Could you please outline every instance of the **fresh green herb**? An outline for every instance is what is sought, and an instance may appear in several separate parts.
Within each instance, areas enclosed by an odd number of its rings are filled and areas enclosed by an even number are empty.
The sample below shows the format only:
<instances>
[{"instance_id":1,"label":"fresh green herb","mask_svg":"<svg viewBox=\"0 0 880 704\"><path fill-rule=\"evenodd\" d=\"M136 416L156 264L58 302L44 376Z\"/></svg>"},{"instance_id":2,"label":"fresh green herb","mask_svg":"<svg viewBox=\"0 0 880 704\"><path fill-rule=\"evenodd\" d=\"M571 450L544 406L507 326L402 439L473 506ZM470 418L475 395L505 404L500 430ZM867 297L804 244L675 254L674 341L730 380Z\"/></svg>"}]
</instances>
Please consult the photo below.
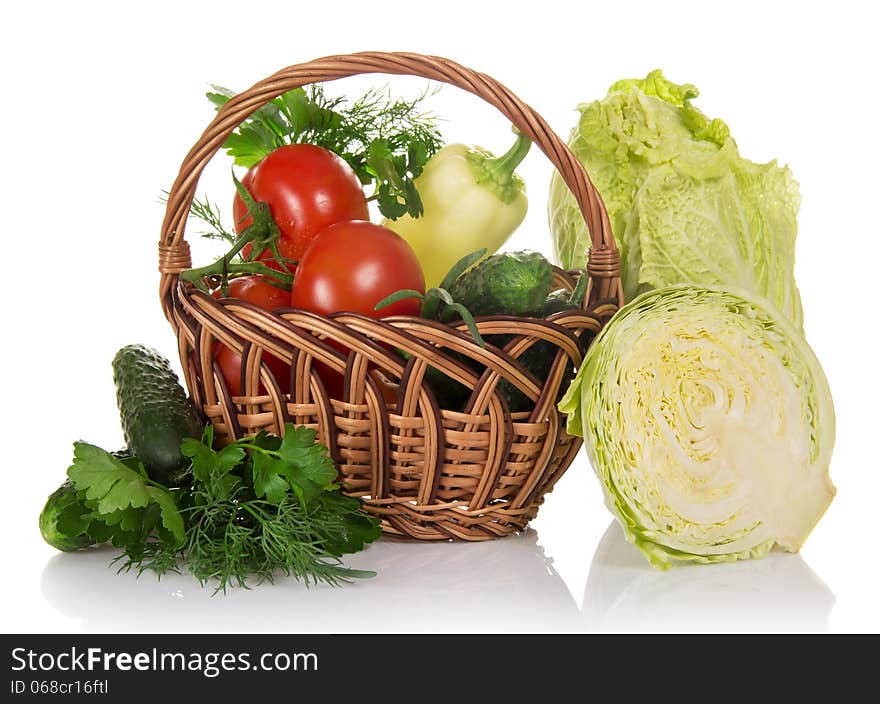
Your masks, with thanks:
<instances>
[{"instance_id":1,"label":"fresh green herb","mask_svg":"<svg viewBox=\"0 0 880 704\"><path fill-rule=\"evenodd\" d=\"M191 205L190 214L207 225L210 229L201 231L199 234L205 238L225 241L230 244L234 244L236 239L235 235L227 230L222 222L217 205L211 203L206 194L203 200L199 200L196 196Z\"/></svg>"},{"instance_id":2,"label":"fresh green herb","mask_svg":"<svg viewBox=\"0 0 880 704\"><path fill-rule=\"evenodd\" d=\"M314 526L338 521L337 512L315 510L305 513L296 498L287 494L279 505L248 497L245 489L238 487L226 500L215 500L208 494L196 494L198 502L189 512L189 540L184 550L187 569L201 582L216 581L216 591L226 591L230 586L247 587L254 583L273 582L277 575L293 576L307 584L324 582L335 586L352 579L374 577L373 572L347 568L322 542L322 535ZM161 564L164 556L160 551L149 558Z\"/></svg>"},{"instance_id":3,"label":"fresh green herb","mask_svg":"<svg viewBox=\"0 0 880 704\"><path fill-rule=\"evenodd\" d=\"M75 459L67 474L76 492L75 500L65 501L53 529L64 538L85 537L83 544L109 542L125 551L116 559L122 570L166 572L187 570L203 583L214 582L217 591L273 580L281 573L309 583L325 582L334 585L375 573L344 567L339 558L344 554L359 551L380 536L379 521L362 513L360 500L341 494L336 469L325 447L316 443L316 431L287 424L283 439L263 432L254 437L242 439L219 450L213 450L213 428L208 426L200 440L185 439L180 450L191 461L186 488L171 490L149 479L143 466L136 458L120 459L88 443L75 443Z\"/></svg>"},{"instance_id":4,"label":"fresh green herb","mask_svg":"<svg viewBox=\"0 0 880 704\"><path fill-rule=\"evenodd\" d=\"M267 203L255 200L233 172L232 177L236 189L248 209L247 217L251 217L252 223L236 237L232 237L232 245L228 252L211 264L181 272L181 279L192 283L205 293L218 287L224 295L228 295L228 281L233 276L256 274L262 275L266 282L285 290L290 290L293 278L290 266L296 263L283 257L278 248L280 232ZM272 258L280 265L281 270L274 269L263 262L255 260L256 255L266 249L270 250ZM246 245L253 245L247 257L242 257L241 252Z\"/></svg>"},{"instance_id":5,"label":"fresh green herb","mask_svg":"<svg viewBox=\"0 0 880 704\"><path fill-rule=\"evenodd\" d=\"M315 430L287 425L283 439L264 433L238 441L218 452L212 449L212 430L209 426L201 441L186 440L181 450L192 459L193 490L186 498L187 541L182 556L187 569L203 582L213 580L221 592L232 586L246 586L252 582L272 581L278 573L293 576L305 582L337 584L352 578L367 577L374 573L348 569L338 559L341 554L358 551L381 534L378 521L360 512L360 500L340 495L336 469L324 446L315 443Z\"/></svg>"},{"instance_id":6,"label":"fresh green herb","mask_svg":"<svg viewBox=\"0 0 880 704\"><path fill-rule=\"evenodd\" d=\"M253 482L256 496L277 504L281 502L286 493L291 490L305 507L321 494L327 488L337 488L333 483L337 476L337 471L324 446L316 444L316 431L302 426L296 428L292 426L287 429L285 436L280 439L262 432L252 440L239 442L238 447L246 447L252 450Z\"/></svg>"},{"instance_id":7,"label":"fresh green herb","mask_svg":"<svg viewBox=\"0 0 880 704\"><path fill-rule=\"evenodd\" d=\"M236 235L232 233L223 225L218 206L210 202L206 194L204 200L200 200L196 196L191 204L189 215L207 225L209 229L196 233L205 238L225 241L231 244L235 243ZM160 203L167 206L169 191L163 189L159 198Z\"/></svg>"},{"instance_id":8,"label":"fresh green herb","mask_svg":"<svg viewBox=\"0 0 880 704\"><path fill-rule=\"evenodd\" d=\"M61 514L57 525L60 531L71 536L85 534L98 543L111 542L117 547L123 548L131 556L141 555L150 543L157 542L174 549L183 543L185 535L184 521L176 505L173 494L164 486L149 479L143 464L133 458L121 460L100 448L84 442L76 442L74 446L74 460L68 471L68 477L76 490L79 501L70 504Z\"/></svg>"},{"instance_id":9,"label":"fresh green herb","mask_svg":"<svg viewBox=\"0 0 880 704\"><path fill-rule=\"evenodd\" d=\"M369 199L376 200L382 215L393 220L405 214L418 218L423 212L422 203L414 184L429 159L443 146L435 115L419 110L426 93L410 100L391 97L387 89L373 89L355 101L325 96L322 85L312 85L308 89L300 88L285 93L255 111L227 140L224 146L237 165L250 168L273 150L286 144L307 143L318 145L339 155L350 164L364 185L373 185L374 191ZM219 109L235 95L233 91L216 86L206 96Z\"/></svg>"}]
</instances>

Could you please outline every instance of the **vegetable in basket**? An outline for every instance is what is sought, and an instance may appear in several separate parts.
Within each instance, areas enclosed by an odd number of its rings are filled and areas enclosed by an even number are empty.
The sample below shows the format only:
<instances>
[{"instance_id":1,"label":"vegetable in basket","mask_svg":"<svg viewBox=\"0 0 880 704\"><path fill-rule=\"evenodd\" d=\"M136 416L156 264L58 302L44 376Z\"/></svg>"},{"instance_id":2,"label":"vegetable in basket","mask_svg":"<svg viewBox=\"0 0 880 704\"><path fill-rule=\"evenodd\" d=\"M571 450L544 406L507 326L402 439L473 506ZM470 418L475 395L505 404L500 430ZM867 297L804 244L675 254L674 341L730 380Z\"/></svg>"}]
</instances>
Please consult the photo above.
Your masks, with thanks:
<instances>
[{"instance_id":1,"label":"vegetable in basket","mask_svg":"<svg viewBox=\"0 0 880 704\"><path fill-rule=\"evenodd\" d=\"M388 228L366 221L337 222L319 234L306 251L299 264L290 295L290 306L325 315L341 312L351 312L377 318L399 315L417 315L420 307L418 296L424 293L424 276L414 252L404 240ZM321 362L316 362L316 368L331 397L342 398L344 376ZM382 306L376 306L391 293L400 289L406 289L414 293ZM347 356L350 350L333 340L326 340L328 344Z\"/></svg>"},{"instance_id":2,"label":"vegetable in basket","mask_svg":"<svg viewBox=\"0 0 880 704\"><path fill-rule=\"evenodd\" d=\"M449 287L450 295L469 310L474 315L506 315L532 317L539 314L552 287L552 268L550 262L538 252L525 250L495 254L480 262L460 275Z\"/></svg>"},{"instance_id":3,"label":"vegetable in basket","mask_svg":"<svg viewBox=\"0 0 880 704\"><path fill-rule=\"evenodd\" d=\"M500 253L487 258L459 277L450 289L450 294L476 315L513 315L519 317L534 317L544 319L561 312L580 308L586 291L587 277L582 277L572 292L563 289L552 291L552 265L541 254L531 251ZM538 340L519 356L518 362L541 383L546 380L558 350L555 345L544 340ZM534 403L509 380L503 379L499 383L499 393L506 400L511 411L518 412L530 409ZM494 335L488 339L498 347L505 347L513 338L508 335ZM570 366L565 378L571 381Z\"/></svg>"},{"instance_id":4,"label":"vegetable in basket","mask_svg":"<svg viewBox=\"0 0 880 704\"><path fill-rule=\"evenodd\" d=\"M568 417L568 433L583 435L590 460L602 484L607 505L623 526L627 539L641 550L653 566L664 568L683 562L707 563L761 557L775 546L797 552L836 494L828 472L834 437L834 412L830 392L822 368L801 334L786 317L750 292L682 285L647 292L622 308L592 343L575 380L558 406Z\"/></svg>"},{"instance_id":5,"label":"vegetable in basket","mask_svg":"<svg viewBox=\"0 0 880 704\"><path fill-rule=\"evenodd\" d=\"M212 228L203 236L227 241L231 246L227 252L210 264L182 271L179 277L205 292L212 290L226 296L230 296L230 281L233 277L254 275L261 276L265 282L289 292L296 261L283 256L281 252L281 231L274 218L267 202L257 200L233 174L232 178L239 198L247 205L248 226L236 235L232 235L223 227L219 216L206 198L204 202L193 200L189 214L205 221ZM287 240L288 249L299 245L298 241ZM306 190L301 196L310 194Z\"/></svg>"},{"instance_id":6,"label":"vegetable in basket","mask_svg":"<svg viewBox=\"0 0 880 704\"><path fill-rule=\"evenodd\" d=\"M212 264L185 271L183 279L202 286L206 277L218 278L222 292L229 296L228 279L233 276L252 274L263 275L268 283L289 290L296 264L315 237L326 228L339 221L369 218L367 201L356 175L349 165L335 153L310 144L292 144L275 149L249 170L240 181L233 175L236 191L233 202L236 235L229 252ZM214 230L225 232L207 201L193 201L191 213L210 222Z\"/></svg>"},{"instance_id":7,"label":"vegetable in basket","mask_svg":"<svg viewBox=\"0 0 880 704\"><path fill-rule=\"evenodd\" d=\"M605 202L621 257L623 287L626 301L649 289L680 283L738 287L768 299L798 327L802 325L801 304L793 273L799 192L790 170L773 161L761 165L742 158L726 124L719 119L709 119L691 103L699 93L694 86L671 83L657 70L640 80L622 80L612 85L605 99L580 106L580 120L571 133L569 145L585 167ZM585 266L590 239L580 211L562 179L555 173L550 188L549 213L556 257L566 269Z\"/></svg>"},{"instance_id":8,"label":"vegetable in basket","mask_svg":"<svg viewBox=\"0 0 880 704\"><path fill-rule=\"evenodd\" d=\"M550 372L558 350L554 344L546 340L538 340L518 357L519 363L540 382L545 382ZM580 309L585 295L587 278L583 275L573 291L562 289L551 292L544 301L538 317L546 319L559 313ZM528 411L533 404L526 395L505 378L499 382L500 393L505 397L512 412ZM566 367L562 389L566 389L573 376L573 370L570 360ZM496 343L502 345L508 342L503 338Z\"/></svg>"},{"instance_id":9,"label":"vegetable in basket","mask_svg":"<svg viewBox=\"0 0 880 704\"><path fill-rule=\"evenodd\" d=\"M544 318L564 311L580 308L588 281L584 277L574 291L560 290L551 292L552 280L552 267L549 261L537 252L528 251L504 252L485 258L486 250L482 248L462 258L447 273L439 287L430 288L422 297L421 317L448 323L460 319L467 324L474 339L483 347L488 343L503 348L512 338L508 335L481 336L473 316L501 315ZM472 391L433 367L428 367L426 378L442 408L457 411L462 411ZM556 353L555 346L540 339L520 355L519 362L540 381L546 380ZM531 402L520 390L503 378L499 384L499 392L513 412L526 410ZM420 292L402 289L380 302L376 309ZM472 360L456 352L451 352L454 358L475 371L483 371Z\"/></svg>"},{"instance_id":10,"label":"vegetable in basket","mask_svg":"<svg viewBox=\"0 0 880 704\"><path fill-rule=\"evenodd\" d=\"M422 203L414 183L428 161L443 144L436 126L437 119L420 108L426 93L411 100L391 97L387 90L374 89L354 100L327 97L321 84L288 91L258 109L235 130L224 145L237 165L251 168L275 150L291 144L312 144L334 153L348 164L361 184L374 187L369 200L375 200L383 216L393 219L405 214L418 218L422 211ZM231 91L217 86L206 96L219 109L236 95ZM344 219L362 217L356 214Z\"/></svg>"},{"instance_id":11,"label":"vegetable in basket","mask_svg":"<svg viewBox=\"0 0 880 704\"><path fill-rule=\"evenodd\" d=\"M322 231L306 251L299 264L290 295L290 306L326 315L342 311L358 313L372 317L399 315L417 315L420 307L417 297L407 297L376 310L376 304L398 289L410 289L424 294L424 277L418 261L411 247L399 236L388 228L363 220L353 220L336 223Z\"/></svg>"},{"instance_id":12,"label":"vegetable in basket","mask_svg":"<svg viewBox=\"0 0 880 704\"><path fill-rule=\"evenodd\" d=\"M424 213L417 218L407 214L384 224L402 236L415 250L425 272L426 284L429 288L439 286L448 270L464 255L484 247L489 255L496 252L523 221L527 210L527 201L523 181L514 171L529 151L532 142L519 132L515 143L507 153L498 158L481 148L458 144L446 145L432 157L415 183L424 205Z\"/></svg>"},{"instance_id":13,"label":"vegetable in basket","mask_svg":"<svg viewBox=\"0 0 880 704\"><path fill-rule=\"evenodd\" d=\"M485 258L487 251L484 247L459 259L445 275L439 286L427 289L400 288L376 304L374 310L380 311L400 301L418 299L422 301L420 317L446 322L460 318L467 324L473 336L481 344L485 344L473 320L473 315L504 315L526 317L539 315L552 286L552 265L539 253L527 250L501 253Z\"/></svg>"},{"instance_id":14,"label":"vegetable in basket","mask_svg":"<svg viewBox=\"0 0 880 704\"><path fill-rule=\"evenodd\" d=\"M340 156L323 148L308 144L294 144L277 148L248 170L241 182L256 202L266 203L279 230L278 249L283 258L298 261L317 234L334 223L347 220L367 220L369 216L368 205L361 185L354 171ZM250 207L237 191L232 204L236 232L242 232L253 222L248 214ZM267 249L257 255L257 259L269 259L273 253ZM249 245L241 251L246 259L250 250Z\"/></svg>"},{"instance_id":15,"label":"vegetable in basket","mask_svg":"<svg viewBox=\"0 0 880 704\"><path fill-rule=\"evenodd\" d=\"M234 279L229 282L227 295L253 304L265 310L273 311L289 306L290 293L272 283L270 279L259 275L252 275ZM242 357L234 350L219 342L214 342L213 355L219 366L228 390L233 397L243 395L245 384L242 375ZM291 366L271 353L265 352L263 356L268 370L272 375L282 394L288 394L291 390ZM261 381L257 389L260 394L267 394L265 384ZM214 293L214 298L222 298L222 291L218 288Z\"/></svg>"}]
</instances>

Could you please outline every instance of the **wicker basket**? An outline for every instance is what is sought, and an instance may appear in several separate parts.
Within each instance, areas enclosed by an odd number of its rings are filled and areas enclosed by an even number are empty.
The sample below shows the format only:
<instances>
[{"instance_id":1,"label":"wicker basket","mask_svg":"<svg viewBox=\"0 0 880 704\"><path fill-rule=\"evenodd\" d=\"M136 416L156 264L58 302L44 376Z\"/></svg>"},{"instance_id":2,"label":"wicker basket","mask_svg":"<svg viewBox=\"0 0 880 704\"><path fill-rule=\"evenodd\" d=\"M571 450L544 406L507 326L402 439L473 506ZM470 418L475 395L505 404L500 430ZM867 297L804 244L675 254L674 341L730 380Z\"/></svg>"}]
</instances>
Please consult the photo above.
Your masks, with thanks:
<instances>
[{"instance_id":1,"label":"wicker basket","mask_svg":"<svg viewBox=\"0 0 880 704\"><path fill-rule=\"evenodd\" d=\"M574 459L582 441L566 434L556 404L589 341L622 302L619 260L605 209L581 165L537 113L493 79L442 58L415 54L370 52L324 58L283 69L235 97L222 108L184 160L169 197L159 245L160 293L163 309L176 334L186 383L195 403L215 427L217 438L226 442L264 429L279 434L287 422L314 427L337 463L347 491L364 499L366 510L382 518L386 533L423 540L484 540L519 531L535 516L543 498ZM477 318L481 335L513 335L505 347L480 348L463 325L446 325L414 317L392 317L378 321L347 312L327 317L293 309L271 313L235 299L217 300L180 281L178 274L192 265L183 230L201 172L232 131L255 110L282 93L308 83L332 80L365 73L405 74L448 83L473 93L497 108L545 153L573 192L592 234L585 310L557 314L545 320L504 316ZM473 390L464 413L441 408L424 376L429 365ZM232 397L213 358L212 346L219 342L242 354L242 396ZM548 340L559 349L547 380L538 381L516 359L538 340ZM284 395L261 357L265 351L291 364L291 394ZM314 366L319 361L345 375L343 398L330 398ZM512 413L497 387L504 378L531 399L530 411ZM579 273L555 270L555 285L572 288ZM387 397L388 380L397 388L393 398ZM340 345L351 351L346 358L335 348ZM409 352L408 362L392 350Z\"/></svg>"}]
</instances>

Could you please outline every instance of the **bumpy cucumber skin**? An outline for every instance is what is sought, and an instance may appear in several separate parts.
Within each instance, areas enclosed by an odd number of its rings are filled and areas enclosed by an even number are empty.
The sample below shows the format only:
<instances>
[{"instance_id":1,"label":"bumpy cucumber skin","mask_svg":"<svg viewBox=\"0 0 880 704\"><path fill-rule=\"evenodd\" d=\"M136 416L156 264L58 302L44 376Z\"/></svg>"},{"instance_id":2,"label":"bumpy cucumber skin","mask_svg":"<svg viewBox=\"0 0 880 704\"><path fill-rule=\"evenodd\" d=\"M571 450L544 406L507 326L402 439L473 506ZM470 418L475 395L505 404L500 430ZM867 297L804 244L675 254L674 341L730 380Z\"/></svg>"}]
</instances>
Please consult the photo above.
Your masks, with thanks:
<instances>
[{"instance_id":1,"label":"bumpy cucumber skin","mask_svg":"<svg viewBox=\"0 0 880 704\"><path fill-rule=\"evenodd\" d=\"M441 408L462 411L471 394L471 390L453 381L433 367L429 367L426 373L426 380L434 391ZM546 380L558 350L554 344L544 340L539 340L519 356L519 363L541 381ZM544 318L568 310L577 310L580 306L569 301L570 290L560 289L549 294L542 302L537 317ZM511 412L519 412L529 410L533 407L533 402L522 392L507 380L503 378L498 385L498 391L507 401ZM513 339L513 335L493 335L486 338L490 343L499 347L504 347ZM468 358L451 353L473 369L474 365ZM566 379L572 379L572 366L570 361L566 367ZM561 391L568 387L563 383Z\"/></svg>"},{"instance_id":2,"label":"bumpy cucumber skin","mask_svg":"<svg viewBox=\"0 0 880 704\"><path fill-rule=\"evenodd\" d=\"M58 530L57 524L60 514L69 506L78 502L76 491L71 481L67 479L57 490L50 495L39 517L39 528L42 536L49 545L61 551L71 552L93 545L94 541L87 535L68 536Z\"/></svg>"},{"instance_id":3,"label":"bumpy cucumber skin","mask_svg":"<svg viewBox=\"0 0 880 704\"><path fill-rule=\"evenodd\" d=\"M169 486L178 483L186 462L180 451L181 441L187 437L200 438L203 426L167 360L156 351L143 345L129 345L119 350L112 363L114 380L117 391L117 400L123 432L129 451L143 463L151 479Z\"/></svg>"},{"instance_id":4,"label":"bumpy cucumber skin","mask_svg":"<svg viewBox=\"0 0 880 704\"><path fill-rule=\"evenodd\" d=\"M558 349L555 345L545 340L539 340L519 356L519 363L541 381L545 381L549 374ZM560 289L549 294L543 303L539 317L545 318L551 315L565 311L578 309L577 305L569 301L570 291ZM499 392L507 399L511 412L530 410L533 403L528 397L512 384L503 378L499 384ZM566 378L571 378L572 366L569 361L566 368ZM567 384L563 382L562 389L567 388ZM502 341L507 344L509 339Z\"/></svg>"},{"instance_id":5,"label":"bumpy cucumber skin","mask_svg":"<svg viewBox=\"0 0 880 704\"><path fill-rule=\"evenodd\" d=\"M485 259L461 275L450 287L449 292L455 301L465 306L474 316L489 315L538 316L552 286L552 267L549 261L537 252L526 251L495 254Z\"/></svg>"}]
</instances>

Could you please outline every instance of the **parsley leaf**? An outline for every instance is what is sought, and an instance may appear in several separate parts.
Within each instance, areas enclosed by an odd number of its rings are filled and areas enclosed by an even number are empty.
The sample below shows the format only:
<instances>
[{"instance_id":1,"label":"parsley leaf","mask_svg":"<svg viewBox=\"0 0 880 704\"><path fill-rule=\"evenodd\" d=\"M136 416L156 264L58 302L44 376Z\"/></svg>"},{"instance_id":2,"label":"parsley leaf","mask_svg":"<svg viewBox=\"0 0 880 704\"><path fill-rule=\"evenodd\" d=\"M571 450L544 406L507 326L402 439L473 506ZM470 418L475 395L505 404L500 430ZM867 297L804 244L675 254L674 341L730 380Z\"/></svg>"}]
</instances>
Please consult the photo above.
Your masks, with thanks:
<instances>
[{"instance_id":1,"label":"parsley leaf","mask_svg":"<svg viewBox=\"0 0 880 704\"><path fill-rule=\"evenodd\" d=\"M186 569L203 583L215 582L217 591L273 580L280 574L290 575L308 584L322 582L333 584L373 576L372 572L350 569L339 560L343 554L359 551L381 535L380 521L362 512L360 499L341 494L335 481L339 475L326 447L316 442L316 430L287 424L283 438L263 432L215 451L213 429L208 425L200 440L185 439L180 449L191 461L187 486L172 491L149 479L137 458L118 458L89 443L75 442L74 461L67 473L76 493L62 506L56 526L65 536L85 535L98 544L109 542L124 551L115 561L125 570L164 572Z\"/></svg>"},{"instance_id":2,"label":"parsley leaf","mask_svg":"<svg viewBox=\"0 0 880 704\"><path fill-rule=\"evenodd\" d=\"M320 524L320 533L323 546L330 553L336 556L363 550L366 544L379 538L381 530L378 522L360 511L360 502L357 498L345 495L338 491L323 493L318 501L317 512L323 514L325 519Z\"/></svg>"},{"instance_id":3,"label":"parsley leaf","mask_svg":"<svg viewBox=\"0 0 880 704\"><path fill-rule=\"evenodd\" d=\"M392 220L406 213L418 218L423 212L422 203L414 184L429 159L442 145L436 117L420 109L420 104L427 94L408 100L391 97L387 89L371 90L356 100L328 97L319 83L306 88L298 88L285 93L258 109L229 136L224 146L236 165L250 168L273 150L287 144L308 143L323 147L339 155L352 167L362 184L374 186L370 200L376 200L382 214ZM232 90L213 85L207 97L218 110L236 94Z\"/></svg>"},{"instance_id":4,"label":"parsley leaf","mask_svg":"<svg viewBox=\"0 0 880 704\"><path fill-rule=\"evenodd\" d=\"M260 453L255 453L252 459L253 463L253 479L255 492L258 497L265 497L268 502L275 504L280 504L287 494L290 486L284 475L287 473L287 464L281 460L275 459L268 455Z\"/></svg>"},{"instance_id":5,"label":"parsley leaf","mask_svg":"<svg viewBox=\"0 0 880 704\"><path fill-rule=\"evenodd\" d=\"M317 433L314 429L286 424L284 439L268 435L264 432L255 437L239 441L230 447L247 448L251 450L251 473L255 495L277 505L281 503L288 491L292 491L304 507L308 505L323 492L337 487L334 483L338 473L326 447L316 442Z\"/></svg>"},{"instance_id":6,"label":"parsley leaf","mask_svg":"<svg viewBox=\"0 0 880 704\"><path fill-rule=\"evenodd\" d=\"M133 533L144 525L144 512L137 511L153 505L158 506L158 515L162 526L173 538L175 542L182 543L185 536L184 522L170 493L147 478L146 472L140 464L134 469L100 448L84 442L76 442L74 446L74 462L68 470L68 475L86 507L91 509L90 519L102 522L109 528L117 526L122 533ZM97 529L103 535L104 530Z\"/></svg>"},{"instance_id":7,"label":"parsley leaf","mask_svg":"<svg viewBox=\"0 0 880 704\"><path fill-rule=\"evenodd\" d=\"M192 462L192 472L194 480L204 485L211 495L223 499L228 498L241 482L240 478L231 474L233 470L244 461L246 455L243 449L234 444L228 446L216 453L211 447L213 443L213 427L209 425L205 430L201 442L194 439L184 439L181 445L181 451L183 455L190 458Z\"/></svg>"},{"instance_id":8,"label":"parsley leaf","mask_svg":"<svg viewBox=\"0 0 880 704\"><path fill-rule=\"evenodd\" d=\"M308 503L327 489L332 487L338 473L326 447L316 442L317 431L303 426L295 427L288 424L278 452L282 462L287 465L286 475L291 487L304 503ZM297 486L302 492L297 491Z\"/></svg>"}]
</instances>

